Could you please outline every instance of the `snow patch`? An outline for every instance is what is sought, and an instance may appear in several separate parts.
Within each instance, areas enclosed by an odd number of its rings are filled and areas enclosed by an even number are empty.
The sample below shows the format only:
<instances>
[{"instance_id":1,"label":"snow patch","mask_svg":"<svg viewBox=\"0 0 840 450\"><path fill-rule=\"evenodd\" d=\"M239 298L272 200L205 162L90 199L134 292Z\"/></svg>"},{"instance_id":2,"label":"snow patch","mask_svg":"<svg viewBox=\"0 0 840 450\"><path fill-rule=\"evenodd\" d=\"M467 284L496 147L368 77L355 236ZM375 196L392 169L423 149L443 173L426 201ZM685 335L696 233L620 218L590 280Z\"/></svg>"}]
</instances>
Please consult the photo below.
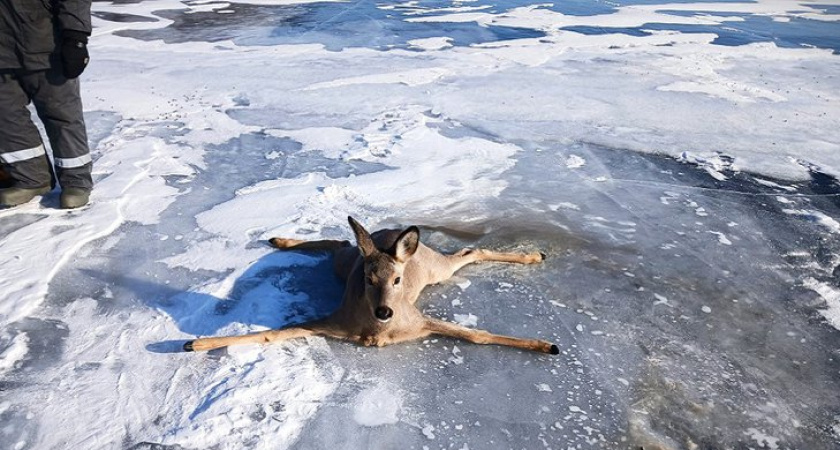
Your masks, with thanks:
<instances>
[{"instance_id":1,"label":"snow patch","mask_svg":"<svg viewBox=\"0 0 840 450\"><path fill-rule=\"evenodd\" d=\"M434 51L452 47L452 43L453 39L448 37L431 37L433 38L416 39L407 41L410 47L426 51Z\"/></svg>"},{"instance_id":2,"label":"snow patch","mask_svg":"<svg viewBox=\"0 0 840 450\"><path fill-rule=\"evenodd\" d=\"M464 363L464 358L461 353L460 349L456 346L453 346L452 353L453 356L449 358L449 362L450 362L454 364L459 365Z\"/></svg>"},{"instance_id":3,"label":"snow patch","mask_svg":"<svg viewBox=\"0 0 840 450\"><path fill-rule=\"evenodd\" d=\"M359 393L355 400L353 410L353 418L359 425L370 427L397 423L399 420L399 414L402 408L402 398L393 387L381 385L369 388Z\"/></svg>"},{"instance_id":4,"label":"snow patch","mask_svg":"<svg viewBox=\"0 0 840 450\"><path fill-rule=\"evenodd\" d=\"M840 222L833 218L819 211L812 210L790 209L784 209L783 212L787 214L801 217L806 220L817 223L834 233L840 233Z\"/></svg>"},{"instance_id":5,"label":"snow patch","mask_svg":"<svg viewBox=\"0 0 840 450\"><path fill-rule=\"evenodd\" d=\"M581 210L579 206L573 203L567 202L560 202L558 203L549 205L549 209L553 211L558 211L559 209L563 209L577 211Z\"/></svg>"},{"instance_id":6,"label":"snow patch","mask_svg":"<svg viewBox=\"0 0 840 450\"><path fill-rule=\"evenodd\" d=\"M769 450L775 450L779 449L779 439L768 434L755 428L749 428L743 433L748 436L761 446L762 448L766 448Z\"/></svg>"},{"instance_id":7,"label":"snow patch","mask_svg":"<svg viewBox=\"0 0 840 450\"><path fill-rule=\"evenodd\" d=\"M830 325L839 330L840 330L840 291L827 283L822 282L810 277L803 280L803 286L816 292L826 303L826 307L817 310L827 320Z\"/></svg>"},{"instance_id":8,"label":"snow patch","mask_svg":"<svg viewBox=\"0 0 840 450\"><path fill-rule=\"evenodd\" d=\"M454 314L453 317L455 322L463 326L468 327L473 327L477 326L478 321L478 317L472 314Z\"/></svg>"},{"instance_id":9,"label":"snow patch","mask_svg":"<svg viewBox=\"0 0 840 450\"><path fill-rule=\"evenodd\" d=\"M450 70L443 68L429 68L379 74L369 75L339 79L327 82L316 83L303 88L304 91L344 87L353 85L372 84L403 84L409 86L417 86L434 82L446 76L452 74Z\"/></svg>"},{"instance_id":10,"label":"snow patch","mask_svg":"<svg viewBox=\"0 0 840 450\"><path fill-rule=\"evenodd\" d=\"M19 333L11 338L9 344L0 353L0 375L3 375L13 369L17 362L21 361L26 355L28 351L28 346L29 340L26 333Z\"/></svg>"},{"instance_id":11,"label":"snow patch","mask_svg":"<svg viewBox=\"0 0 840 450\"><path fill-rule=\"evenodd\" d=\"M669 302L668 298L659 294L655 293L654 294L655 299L656 297L656 301L652 304L655 306L660 305L664 305L673 308L673 307Z\"/></svg>"},{"instance_id":12,"label":"snow patch","mask_svg":"<svg viewBox=\"0 0 840 450\"><path fill-rule=\"evenodd\" d=\"M467 290L472 284L472 282L468 279L464 279L457 282L456 281L456 285L463 291Z\"/></svg>"},{"instance_id":13,"label":"snow patch","mask_svg":"<svg viewBox=\"0 0 840 450\"><path fill-rule=\"evenodd\" d=\"M566 167L570 169L577 169L582 167L586 165L586 160L580 156L574 155L570 155L565 161Z\"/></svg>"},{"instance_id":14,"label":"snow patch","mask_svg":"<svg viewBox=\"0 0 840 450\"><path fill-rule=\"evenodd\" d=\"M718 238L718 242L721 244L731 246L733 242L729 240L725 234L721 232L709 231L708 232L717 236Z\"/></svg>"},{"instance_id":15,"label":"snow patch","mask_svg":"<svg viewBox=\"0 0 840 450\"><path fill-rule=\"evenodd\" d=\"M684 162L693 164L705 170L712 177L720 181L724 181L728 178L721 172L726 171L738 171L738 169L733 163L733 158L725 156L719 153L704 155L695 154L691 152L683 152L679 159Z\"/></svg>"}]
</instances>

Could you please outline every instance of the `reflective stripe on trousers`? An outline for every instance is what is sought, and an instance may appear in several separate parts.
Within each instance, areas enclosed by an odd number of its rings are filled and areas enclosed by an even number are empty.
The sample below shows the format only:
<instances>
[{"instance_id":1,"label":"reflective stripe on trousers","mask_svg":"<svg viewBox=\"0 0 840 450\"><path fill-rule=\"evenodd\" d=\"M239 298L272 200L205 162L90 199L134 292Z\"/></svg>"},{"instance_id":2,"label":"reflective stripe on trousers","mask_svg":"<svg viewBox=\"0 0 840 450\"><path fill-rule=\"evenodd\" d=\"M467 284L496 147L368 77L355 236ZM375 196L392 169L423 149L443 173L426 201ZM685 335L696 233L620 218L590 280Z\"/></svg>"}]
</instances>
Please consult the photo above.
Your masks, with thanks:
<instances>
[{"instance_id":1,"label":"reflective stripe on trousers","mask_svg":"<svg viewBox=\"0 0 840 450\"><path fill-rule=\"evenodd\" d=\"M11 164L32 159L37 158L45 154L45 149L42 143L41 145L33 148L16 151L5 153L0 153L0 161L1 161L7 164Z\"/></svg>"},{"instance_id":2,"label":"reflective stripe on trousers","mask_svg":"<svg viewBox=\"0 0 840 450\"><path fill-rule=\"evenodd\" d=\"M81 167L87 164L92 162L91 154L87 154L78 157L72 158L61 158L55 157L54 162L56 167L67 169L70 168L76 168Z\"/></svg>"}]
</instances>

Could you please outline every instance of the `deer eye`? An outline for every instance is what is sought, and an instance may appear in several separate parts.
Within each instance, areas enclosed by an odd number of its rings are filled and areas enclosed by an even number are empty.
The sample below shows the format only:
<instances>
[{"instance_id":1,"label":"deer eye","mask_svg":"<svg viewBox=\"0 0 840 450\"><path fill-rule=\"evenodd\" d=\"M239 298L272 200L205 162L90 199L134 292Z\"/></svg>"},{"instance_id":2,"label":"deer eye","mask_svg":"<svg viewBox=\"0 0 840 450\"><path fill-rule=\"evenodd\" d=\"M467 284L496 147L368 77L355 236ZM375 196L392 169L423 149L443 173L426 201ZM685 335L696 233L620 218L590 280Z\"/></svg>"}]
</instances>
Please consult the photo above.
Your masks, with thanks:
<instances>
[{"instance_id":1,"label":"deer eye","mask_svg":"<svg viewBox=\"0 0 840 450\"><path fill-rule=\"evenodd\" d=\"M396 277L394 281L394 285L396 285L400 284L401 280L401 277Z\"/></svg>"}]
</instances>

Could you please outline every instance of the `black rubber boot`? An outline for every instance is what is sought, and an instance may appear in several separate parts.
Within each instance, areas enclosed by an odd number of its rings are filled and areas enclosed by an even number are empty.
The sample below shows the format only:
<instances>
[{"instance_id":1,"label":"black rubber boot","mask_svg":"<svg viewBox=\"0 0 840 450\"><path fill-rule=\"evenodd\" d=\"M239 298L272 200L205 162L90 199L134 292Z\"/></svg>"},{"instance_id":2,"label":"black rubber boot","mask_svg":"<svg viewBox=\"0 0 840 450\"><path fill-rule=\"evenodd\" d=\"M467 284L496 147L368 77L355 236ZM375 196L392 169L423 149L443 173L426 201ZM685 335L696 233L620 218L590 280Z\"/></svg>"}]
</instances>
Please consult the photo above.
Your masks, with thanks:
<instances>
[{"instance_id":1,"label":"black rubber boot","mask_svg":"<svg viewBox=\"0 0 840 450\"><path fill-rule=\"evenodd\" d=\"M30 201L37 196L43 195L51 191L51 186L46 186L35 188L28 188L12 187L4 189L0 189L0 206L11 207L26 203Z\"/></svg>"},{"instance_id":2,"label":"black rubber boot","mask_svg":"<svg viewBox=\"0 0 840 450\"><path fill-rule=\"evenodd\" d=\"M75 209L87 205L89 201L90 190L82 188L68 187L62 190L60 197L60 207L63 209Z\"/></svg>"}]
</instances>

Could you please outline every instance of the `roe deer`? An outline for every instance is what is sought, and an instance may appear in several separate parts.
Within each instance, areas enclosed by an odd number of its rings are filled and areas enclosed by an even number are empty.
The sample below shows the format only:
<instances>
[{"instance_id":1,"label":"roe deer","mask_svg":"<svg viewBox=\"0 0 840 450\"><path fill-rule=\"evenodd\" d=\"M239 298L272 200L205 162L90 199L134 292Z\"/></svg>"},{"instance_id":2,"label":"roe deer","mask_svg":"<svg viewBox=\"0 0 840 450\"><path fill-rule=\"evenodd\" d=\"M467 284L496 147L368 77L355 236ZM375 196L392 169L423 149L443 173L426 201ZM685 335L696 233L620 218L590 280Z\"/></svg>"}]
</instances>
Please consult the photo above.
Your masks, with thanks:
<instances>
[{"instance_id":1,"label":"roe deer","mask_svg":"<svg viewBox=\"0 0 840 450\"><path fill-rule=\"evenodd\" d=\"M422 338L433 334L462 339L479 344L491 344L508 346L550 354L559 354L558 347L546 341L503 336L424 316L414 305L424 286L444 281L465 265L479 261L492 261L527 264L542 262L546 256L541 253L503 253L480 249L464 249L452 255L444 255L420 243L420 231L415 225L403 230L381 230L371 234L352 218L347 217L357 240L357 248L347 241L331 240L307 241L273 238L268 241L279 250L332 250L334 254L334 269L346 284L342 304L335 312L323 319L285 328L237 336L194 339L184 344L184 351L204 351L237 344L267 343L314 335L319 335L352 341L367 346L382 346Z\"/></svg>"}]
</instances>

